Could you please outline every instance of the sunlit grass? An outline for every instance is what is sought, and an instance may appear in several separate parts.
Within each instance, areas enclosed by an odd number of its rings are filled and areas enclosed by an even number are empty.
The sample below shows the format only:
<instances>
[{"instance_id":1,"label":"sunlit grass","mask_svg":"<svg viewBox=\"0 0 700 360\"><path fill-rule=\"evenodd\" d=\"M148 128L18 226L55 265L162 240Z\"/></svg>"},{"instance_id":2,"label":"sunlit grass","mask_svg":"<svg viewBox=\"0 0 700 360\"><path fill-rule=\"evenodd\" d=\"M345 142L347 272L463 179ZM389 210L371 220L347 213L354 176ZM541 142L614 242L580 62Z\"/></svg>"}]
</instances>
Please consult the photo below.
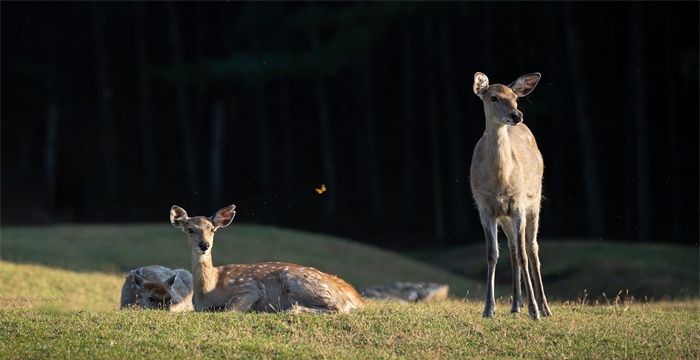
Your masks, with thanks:
<instances>
[{"instance_id":1,"label":"sunlit grass","mask_svg":"<svg viewBox=\"0 0 700 360\"><path fill-rule=\"evenodd\" d=\"M114 358L137 357L162 358L245 357L334 358L478 358L491 357L558 358L594 358L599 359L622 358L697 359L700 354L700 315L697 301L590 307L577 304L553 304L554 316L537 322L529 320L525 314L512 315L506 312L508 304L499 304L500 311L494 319L481 319L481 303L452 300L437 303L405 304L372 301L361 311L343 315L204 313L168 313L156 311L134 310L100 312L71 312L47 311L16 308L0 310L0 358L30 358L43 357L47 354L61 358Z\"/></svg>"}]
</instances>

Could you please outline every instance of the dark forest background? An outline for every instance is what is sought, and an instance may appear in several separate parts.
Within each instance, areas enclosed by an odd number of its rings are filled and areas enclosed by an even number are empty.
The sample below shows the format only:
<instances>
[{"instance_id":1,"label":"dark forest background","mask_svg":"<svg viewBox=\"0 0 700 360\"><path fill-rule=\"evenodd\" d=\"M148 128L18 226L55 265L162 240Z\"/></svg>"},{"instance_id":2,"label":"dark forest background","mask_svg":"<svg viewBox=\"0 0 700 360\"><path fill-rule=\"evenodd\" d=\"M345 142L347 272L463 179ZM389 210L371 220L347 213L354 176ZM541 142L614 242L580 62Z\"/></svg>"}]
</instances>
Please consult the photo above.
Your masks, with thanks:
<instances>
[{"instance_id":1,"label":"dark forest background","mask_svg":"<svg viewBox=\"0 0 700 360\"><path fill-rule=\"evenodd\" d=\"M237 221L329 232L388 247L444 246L484 241L468 185L468 171L473 147L484 130L483 105L471 91L473 73L483 71L495 83L509 83L522 74L537 71L544 75L535 92L519 103L546 162L541 233L543 237L698 243L698 2L676 3L356 3L36 3L2 2L1 224L167 222L169 207L177 203L192 214L207 215L232 202L238 206ZM323 184L329 189L320 195L314 190Z\"/></svg>"}]
</instances>

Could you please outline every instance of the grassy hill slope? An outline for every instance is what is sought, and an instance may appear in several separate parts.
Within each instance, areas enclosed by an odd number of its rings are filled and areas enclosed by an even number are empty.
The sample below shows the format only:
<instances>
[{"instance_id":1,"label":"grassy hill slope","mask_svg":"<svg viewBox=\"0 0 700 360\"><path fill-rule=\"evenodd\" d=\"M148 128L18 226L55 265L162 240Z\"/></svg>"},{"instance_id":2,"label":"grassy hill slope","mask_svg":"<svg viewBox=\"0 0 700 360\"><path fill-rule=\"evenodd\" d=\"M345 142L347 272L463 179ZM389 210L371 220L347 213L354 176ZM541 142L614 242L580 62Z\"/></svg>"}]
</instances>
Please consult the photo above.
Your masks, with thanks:
<instances>
[{"instance_id":1,"label":"grassy hill slope","mask_svg":"<svg viewBox=\"0 0 700 360\"><path fill-rule=\"evenodd\" d=\"M392 252L334 237L272 227L235 224L217 233L214 244L213 257L215 265L269 261L287 261L316 267L324 271L339 275L358 287L398 280L407 281L430 281L450 284L450 294L462 297L468 290L472 293L481 288L482 284ZM158 264L173 268L190 269L190 254L185 233L168 225L62 225L49 227L5 227L0 230L0 260L17 263L29 263L70 270L92 272L96 271L111 274L125 274L129 269L150 264Z\"/></svg>"}]
</instances>

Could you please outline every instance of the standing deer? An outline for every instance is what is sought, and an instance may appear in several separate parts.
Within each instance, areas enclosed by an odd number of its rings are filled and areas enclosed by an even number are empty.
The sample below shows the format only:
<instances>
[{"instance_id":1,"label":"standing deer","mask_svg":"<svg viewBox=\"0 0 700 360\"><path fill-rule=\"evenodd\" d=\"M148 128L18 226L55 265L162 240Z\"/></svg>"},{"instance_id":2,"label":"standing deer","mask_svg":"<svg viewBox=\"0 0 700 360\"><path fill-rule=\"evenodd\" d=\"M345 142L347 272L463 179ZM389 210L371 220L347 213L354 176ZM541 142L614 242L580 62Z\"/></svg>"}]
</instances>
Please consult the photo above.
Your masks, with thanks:
<instances>
[{"instance_id":1,"label":"standing deer","mask_svg":"<svg viewBox=\"0 0 700 360\"><path fill-rule=\"evenodd\" d=\"M194 293L193 300L196 311L209 310L258 311L273 312L284 311L321 313L334 312L346 313L363 306L364 302L355 289L342 279L313 268L290 263L274 262L251 264L234 264L214 267L212 261L212 250L214 235L216 231L229 225L235 216L234 204L221 209L212 217L197 216L189 217L184 209L178 206L172 206L170 213L170 222L187 234L191 255Z\"/></svg>"},{"instance_id":2,"label":"standing deer","mask_svg":"<svg viewBox=\"0 0 700 360\"><path fill-rule=\"evenodd\" d=\"M487 76L479 71L474 76L473 91L483 102L486 124L484 134L475 146L471 166L470 184L485 234L488 269L486 302L483 313L483 317L493 317L495 304L494 291L495 268L499 254L497 238L498 224L508 237L513 277L513 299L511 312L519 312L522 305L521 292L521 273L524 281L530 315L535 320L539 319L541 313L544 317L552 314L547 302L542 282L537 237L540 208L543 170L543 160L533 135L523 121L523 113L517 108L517 98L527 96L535 87L542 76L538 73L526 74L507 86L499 84L490 85Z\"/></svg>"}]
</instances>

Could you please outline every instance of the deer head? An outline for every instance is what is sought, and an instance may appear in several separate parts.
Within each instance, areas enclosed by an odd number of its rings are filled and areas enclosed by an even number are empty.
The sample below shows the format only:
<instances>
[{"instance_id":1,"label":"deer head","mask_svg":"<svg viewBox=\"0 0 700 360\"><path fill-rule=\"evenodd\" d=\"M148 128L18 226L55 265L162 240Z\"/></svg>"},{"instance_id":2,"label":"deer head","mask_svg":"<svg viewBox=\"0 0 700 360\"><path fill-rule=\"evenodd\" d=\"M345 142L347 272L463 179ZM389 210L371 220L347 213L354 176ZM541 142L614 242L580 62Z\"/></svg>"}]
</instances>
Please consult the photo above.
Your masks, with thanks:
<instances>
[{"instance_id":1,"label":"deer head","mask_svg":"<svg viewBox=\"0 0 700 360\"><path fill-rule=\"evenodd\" d=\"M517 99L528 95L536 86L541 77L541 73L533 73L521 76L508 86L500 84L489 85L489 80L487 76L479 71L474 76L473 91L482 100L486 119L494 122L499 125L516 125L523 121L523 113L518 108L517 103Z\"/></svg>"},{"instance_id":2,"label":"deer head","mask_svg":"<svg viewBox=\"0 0 700 360\"><path fill-rule=\"evenodd\" d=\"M209 218L202 216L189 217L184 209L175 205L171 207L170 216L170 220L173 226L180 228L183 232L187 233L189 243L192 253L196 255L204 255L210 252L213 245L214 233L219 229L228 226L232 221L235 215L235 205L231 205L218 210L213 216Z\"/></svg>"},{"instance_id":3,"label":"deer head","mask_svg":"<svg viewBox=\"0 0 700 360\"><path fill-rule=\"evenodd\" d=\"M177 279L177 273L164 282L146 280L136 271L132 270L133 281L137 288L137 297L141 306L150 309L164 309L168 310L172 304L172 288Z\"/></svg>"}]
</instances>

